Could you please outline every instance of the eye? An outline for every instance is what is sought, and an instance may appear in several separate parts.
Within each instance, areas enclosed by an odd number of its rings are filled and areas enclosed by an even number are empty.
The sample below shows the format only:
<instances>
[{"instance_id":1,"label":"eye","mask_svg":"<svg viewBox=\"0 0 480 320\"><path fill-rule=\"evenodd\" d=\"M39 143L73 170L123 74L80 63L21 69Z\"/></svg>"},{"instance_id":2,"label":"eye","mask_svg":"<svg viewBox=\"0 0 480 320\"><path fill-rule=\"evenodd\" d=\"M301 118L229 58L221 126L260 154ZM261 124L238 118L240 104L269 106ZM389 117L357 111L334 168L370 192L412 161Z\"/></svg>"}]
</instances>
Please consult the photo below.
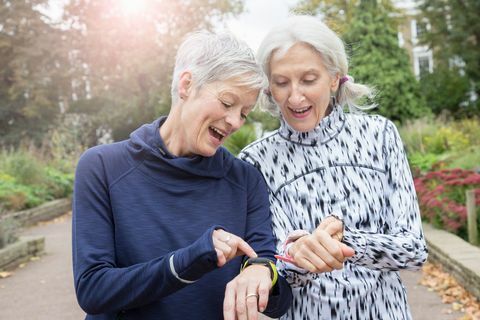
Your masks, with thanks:
<instances>
[{"instance_id":1,"label":"eye","mask_svg":"<svg viewBox=\"0 0 480 320\"><path fill-rule=\"evenodd\" d=\"M306 84L312 84L316 82L317 78L306 78L302 80L304 81L303 82Z\"/></svg>"},{"instance_id":2,"label":"eye","mask_svg":"<svg viewBox=\"0 0 480 320\"><path fill-rule=\"evenodd\" d=\"M227 108L227 109L232 107L232 104L229 103L223 100L219 99L219 100L224 107Z\"/></svg>"},{"instance_id":3,"label":"eye","mask_svg":"<svg viewBox=\"0 0 480 320\"><path fill-rule=\"evenodd\" d=\"M248 115L244 113L241 113L241 118L242 120L246 120Z\"/></svg>"},{"instance_id":4,"label":"eye","mask_svg":"<svg viewBox=\"0 0 480 320\"><path fill-rule=\"evenodd\" d=\"M279 87L284 87L289 83L287 82L283 81L281 82L274 82L275 85Z\"/></svg>"}]
</instances>

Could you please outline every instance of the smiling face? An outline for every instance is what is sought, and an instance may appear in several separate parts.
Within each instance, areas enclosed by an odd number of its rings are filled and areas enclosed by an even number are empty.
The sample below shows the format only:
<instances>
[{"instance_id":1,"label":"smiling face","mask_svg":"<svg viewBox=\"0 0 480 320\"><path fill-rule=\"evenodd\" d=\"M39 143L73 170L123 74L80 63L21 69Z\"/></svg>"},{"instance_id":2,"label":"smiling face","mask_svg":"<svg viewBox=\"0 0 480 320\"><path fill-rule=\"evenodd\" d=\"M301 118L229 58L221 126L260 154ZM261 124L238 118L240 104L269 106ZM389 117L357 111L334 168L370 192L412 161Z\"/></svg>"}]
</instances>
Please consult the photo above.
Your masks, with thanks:
<instances>
[{"instance_id":1,"label":"smiling face","mask_svg":"<svg viewBox=\"0 0 480 320\"><path fill-rule=\"evenodd\" d=\"M170 127L175 129L163 132L161 127L161 134L170 152L177 156L188 156L200 155L208 157L214 155L217 150L229 136L240 128L244 123L247 116L253 108L256 102L259 90L239 86L233 79L228 81L209 83L197 90L192 90L176 108L174 125Z\"/></svg>"},{"instance_id":2,"label":"smiling face","mask_svg":"<svg viewBox=\"0 0 480 320\"><path fill-rule=\"evenodd\" d=\"M274 52L271 57L269 66L270 68L270 90L273 98L279 107L284 119L291 127L297 131L304 132L310 131L316 127L324 116L329 105L331 92L335 92L338 88L338 77L332 78L325 67L322 58L318 52L308 45L303 43L297 43L284 53Z\"/></svg>"}]
</instances>

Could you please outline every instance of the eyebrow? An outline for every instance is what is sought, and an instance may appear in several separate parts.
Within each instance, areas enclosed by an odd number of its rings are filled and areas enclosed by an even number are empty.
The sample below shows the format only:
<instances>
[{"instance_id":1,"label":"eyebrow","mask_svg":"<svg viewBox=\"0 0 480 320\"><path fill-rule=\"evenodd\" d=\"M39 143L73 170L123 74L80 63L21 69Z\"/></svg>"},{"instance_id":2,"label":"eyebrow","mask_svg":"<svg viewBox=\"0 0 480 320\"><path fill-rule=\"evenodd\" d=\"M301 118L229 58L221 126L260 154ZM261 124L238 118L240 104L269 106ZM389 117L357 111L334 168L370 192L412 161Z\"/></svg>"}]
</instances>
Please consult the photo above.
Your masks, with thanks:
<instances>
[{"instance_id":1,"label":"eyebrow","mask_svg":"<svg viewBox=\"0 0 480 320\"><path fill-rule=\"evenodd\" d=\"M232 92L228 91L222 91L220 92L219 92L218 96L222 98L225 97L229 98L228 97L232 98L237 101L238 101L240 97L236 94Z\"/></svg>"},{"instance_id":2,"label":"eyebrow","mask_svg":"<svg viewBox=\"0 0 480 320\"><path fill-rule=\"evenodd\" d=\"M313 74L318 75L319 73L319 71L317 69L313 68L306 69L308 70L302 72L302 75L309 74ZM286 76L281 74L273 73L271 74L271 78L278 78L276 77L285 78L289 78Z\"/></svg>"}]
</instances>

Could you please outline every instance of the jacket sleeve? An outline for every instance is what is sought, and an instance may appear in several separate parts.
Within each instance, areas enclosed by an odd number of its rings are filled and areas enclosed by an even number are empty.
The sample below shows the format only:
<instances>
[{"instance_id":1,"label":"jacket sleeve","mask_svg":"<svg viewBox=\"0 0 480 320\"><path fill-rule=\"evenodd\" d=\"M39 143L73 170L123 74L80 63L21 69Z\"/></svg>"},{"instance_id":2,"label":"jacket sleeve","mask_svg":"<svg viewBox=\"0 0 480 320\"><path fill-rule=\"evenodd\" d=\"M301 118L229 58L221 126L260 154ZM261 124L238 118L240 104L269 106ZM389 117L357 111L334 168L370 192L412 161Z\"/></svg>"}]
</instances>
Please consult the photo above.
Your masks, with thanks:
<instances>
[{"instance_id":1,"label":"jacket sleeve","mask_svg":"<svg viewBox=\"0 0 480 320\"><path fill-rule=\"evenodd\" d=\"M385 217L385 225L382 233L374 233L345 226L344 239L343 241L354 249L356 253L354 257L350 258L350 262L377 270L419 269L427 259L427 248L423 233L418 203L412 177L401 139L396 128L392 122L387 121L384 131L384 140L383 151L386 161L386 176L385 201L383 213Z\"/></svg>"},{"instance_id":2,"label":"jacket sleeve","mask_svg":"<svg viewBox=\"0 0 480 320\"><path fill-rule=\"evenodd\" d=\"M83 310L90 314L116 312L145 305L170 294L184 287L198 279L206 273L216 268L217 257L212 243L212 233L216 226L210 228L197 240L189 246L145 262L125 267L117 267L115 252L115 237L114 218L109 196L109 186L102 155L95 149L90 149L81 158L77 166L74 189L72 235L73 265L75 288L78 301Z\"/></svg>"},{"instance_id":3,"label":"jacket sleeve","mask_svg":"<svg viewBox=\"0 0 480 320\"><path fill-rule=\"evenodd\" d=\"M257 253L259 257L270 258L275 264L275 241L272 230L272 224L269 206L268 192L267 187L260 173L252 167L250 171L251 179L249 184L247 204L248 202L247 230L245 239ZM271 292L267 307L263 313L268 316L273 318L277 318L286 313L292 302L292 295L290 286L282 276L279 276L277 283Z\"/></svg>"}]
</instances>

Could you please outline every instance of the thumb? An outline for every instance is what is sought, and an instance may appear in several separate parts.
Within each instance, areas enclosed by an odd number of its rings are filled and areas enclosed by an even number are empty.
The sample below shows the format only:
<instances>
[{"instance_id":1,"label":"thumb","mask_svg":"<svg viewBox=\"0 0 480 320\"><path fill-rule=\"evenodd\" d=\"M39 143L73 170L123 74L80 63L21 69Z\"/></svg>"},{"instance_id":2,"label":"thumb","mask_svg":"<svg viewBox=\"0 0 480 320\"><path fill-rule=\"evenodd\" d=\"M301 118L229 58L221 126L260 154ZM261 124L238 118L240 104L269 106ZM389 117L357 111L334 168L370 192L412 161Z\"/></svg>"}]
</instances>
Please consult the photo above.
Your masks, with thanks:
<instances>
[{"instance_id":1,"label":"thumb","mask_svg":"<svg viewBox=\"0 0 480 320\"><path fill-rule=\"evenodd\" d=\"M350 247L343 243L340 243L340 245L342 252L345 258L346 257L351 257L355 255L355 251Z\"/></svg>"}]
</instances>

